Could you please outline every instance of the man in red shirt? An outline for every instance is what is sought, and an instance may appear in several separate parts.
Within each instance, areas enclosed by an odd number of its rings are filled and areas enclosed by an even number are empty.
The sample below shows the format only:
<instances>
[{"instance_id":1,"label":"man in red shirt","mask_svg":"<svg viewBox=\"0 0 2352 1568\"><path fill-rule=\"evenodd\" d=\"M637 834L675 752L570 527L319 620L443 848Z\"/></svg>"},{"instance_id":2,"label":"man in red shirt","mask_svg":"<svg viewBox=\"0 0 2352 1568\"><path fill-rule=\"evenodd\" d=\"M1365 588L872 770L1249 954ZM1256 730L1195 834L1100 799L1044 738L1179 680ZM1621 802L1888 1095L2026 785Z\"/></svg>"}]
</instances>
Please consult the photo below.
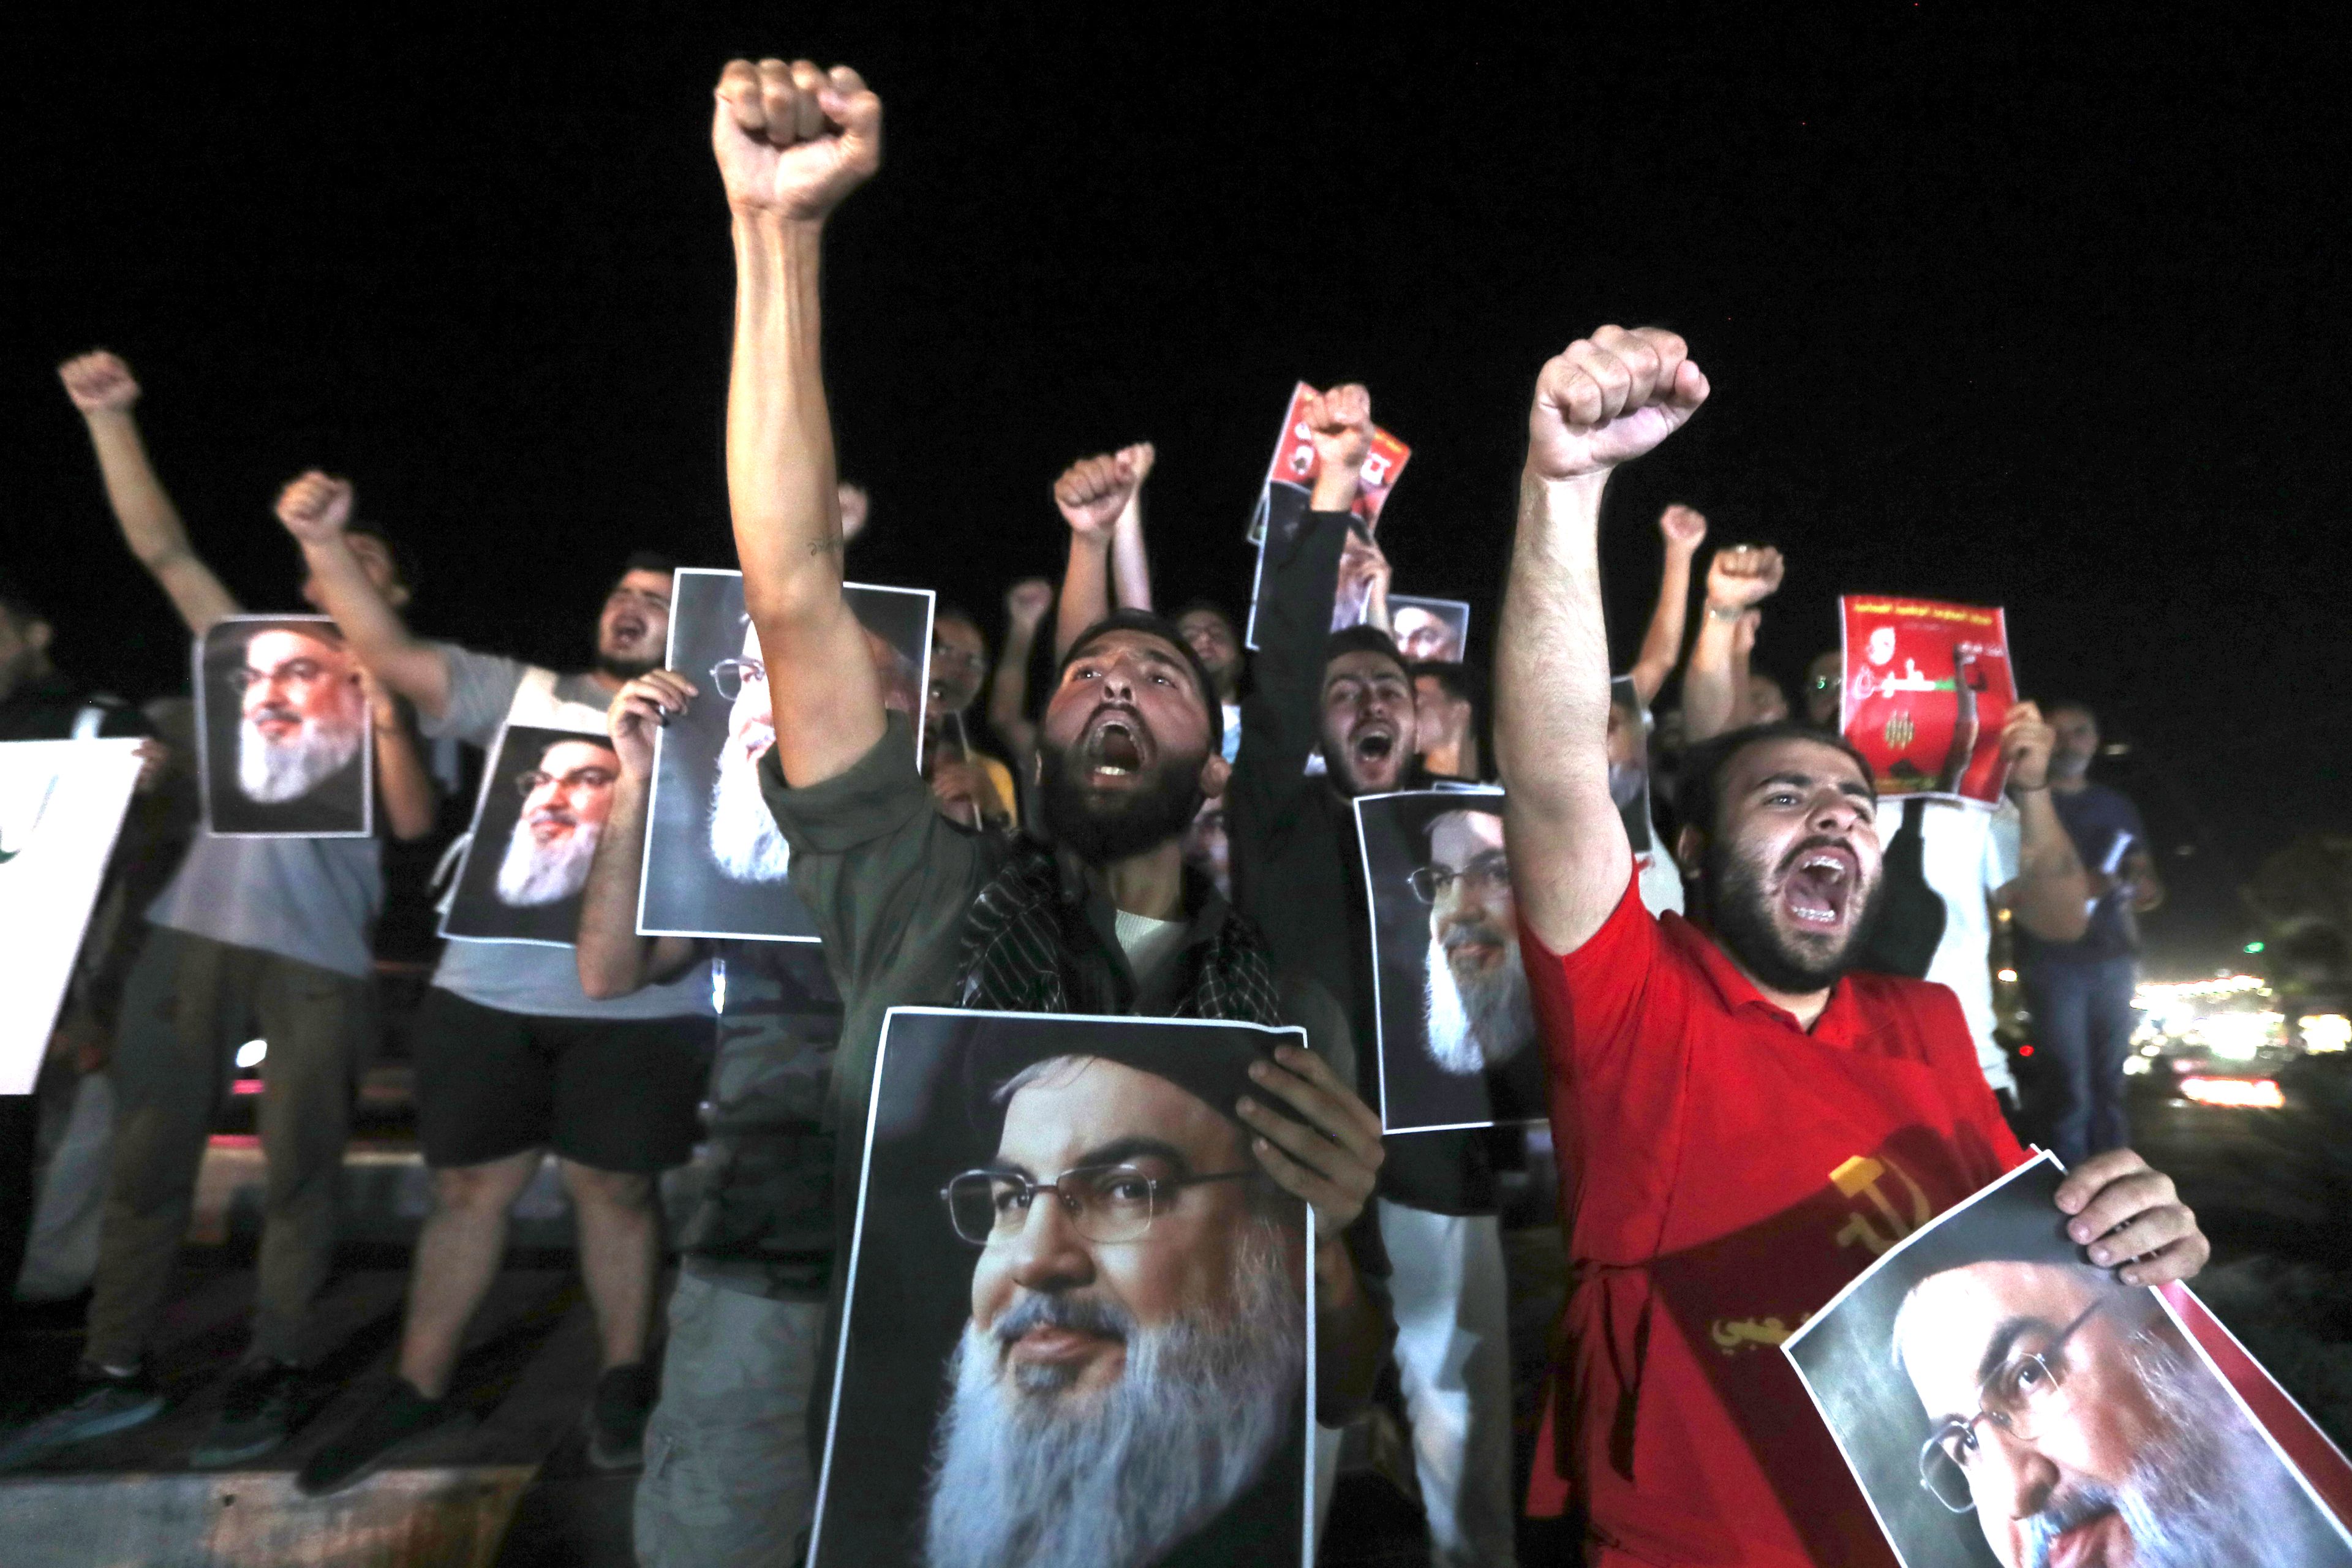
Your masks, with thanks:
<instances>
[{"instance_id":1,"label":"man in red shirt","mask_svg":"<svg viewBox=\"0 0 2352 1568\"><path fill-rule=\"evenodd\" d=\"M1545 1040L1573 1279L1532 1501L1537 1512L1582 1508L1592 1563L1892 1563L1863 1496L1777 1345L1879 1253L2023 1157L1986 1087L1958 1003L1944 987L1846 970L1862 948L1882 869L1868 772L1841 742L1782 723L1728 734L1685 763L1683 859L1701 925L1645 913L1608 777L1609 670L1596 550L1600 500L1611 469L1662 442L1705 401L1708 384L1673 333L1604 328L1545 365L1536 391L1498 663L1497 734L1523 949ZM2195 1273L2210 1248L2168 1181L2126 1150L2079 1165L2058 1193L2069 1235L2127 1283L2158 1283Z\"/></svg>"}]
</instances>

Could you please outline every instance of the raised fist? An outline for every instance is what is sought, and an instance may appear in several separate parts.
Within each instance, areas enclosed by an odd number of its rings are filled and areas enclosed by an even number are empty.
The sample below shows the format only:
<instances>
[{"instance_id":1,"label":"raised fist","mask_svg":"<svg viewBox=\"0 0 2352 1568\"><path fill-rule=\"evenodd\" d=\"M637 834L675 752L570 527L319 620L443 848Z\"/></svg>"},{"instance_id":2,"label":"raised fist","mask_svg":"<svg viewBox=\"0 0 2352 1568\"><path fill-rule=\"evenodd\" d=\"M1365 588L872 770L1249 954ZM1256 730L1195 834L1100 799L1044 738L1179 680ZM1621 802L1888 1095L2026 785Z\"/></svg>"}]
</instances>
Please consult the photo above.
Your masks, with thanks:
<instances>
[{"instance_id":1,"label":"raised fist","mask_svg":"<svg viewBox=\"0 0 2352 1568\"><path fill-rule=\"evenodd\" d=\"M58 374L74 405L84 415L127 410L138 401L142 391L126 363L110 352L99 350L68 360L58 366Z\"/></svg>"},{"instance_id":2,"label":"raised fist","mask_svg":"<svg viewBox=\"0 0 2352 1568\"><path fill-rule=\"evenodd\" d=\"M1345 384L1309 396L1303 410L1323 472L1339 472L1351 478L1360 472L1372 440L1371 404L1369 390L1357 384Z\"/></svg>"},{"instance_id":3,"label":"raised fist","mask_svg":"<svg viewBox=\"0 0 2352 1568\"><path fill-rule=\"evenodd\" d=\"M2009 768L2007 788L2012 793L2029 793L2045 787L2055 730L2044 721L2036 702L2021 700L2010 707L2003 723L2000 750Z\"/></svg>"},{"instance_id":4,"label":"raised fist","mask_svg":"<svg viewBox=\"0 0 2352 1568\"><path fill-rule=\"evenodd\" d=\"M1668 547L1686 554L1694 553L1706 535L1706 521L1703 514L1689 507L1677 503L1667 507L1660 515L1658 526Z\"/></svg>"},{"instance_id":5,"label":"raised fist","mask_svg":"<svg viewBox=\"0 0 2352 1568\"><path fill-rule=\"evenodd\" d=\"M806 223L819 221L880 167L882 104L855 70L843 66L825 73L807 60L786 62L771 58L757 63L739 59L729 62L717 87L712 135L714 151L730 206L740 212L767 212Z\"/></svg>"},{"instance_id":6,"label":"raised fist","mask_svg":"<svg viewBox=\"0 0 2352 1568\"><path fill-rule=\"evenodd\" d=\"M1528 469L1538 479L1559 481L1602 472L1653 449L1690 416L1706 399L1709 385L1678 335L1658 329L1603 326L1590 338L1575 342L1541 369L1529 416Z\"/></svg>"},{"instance_id":7,"label":"raised fist","mask_svg":"<svg viewBox=\"0 0 2352 1568\"><path fill-rule=\"evenodd\" d=\"M297 540L306 544L325 544L341 536L351 519L354 497L352 487L346 481L312 469L289 483L279 496L276 510L279 521Z\"/></svg>"},{"instance_id":8,"label":"raised fist","mask_svg":"<svg viewBox=\"0 0 2352 1568\"><path fill-rule=\"evenodd\" d=\"M1771 547L1742 544L1719 549L1712 558L1706 576L1706 603L1711 610L1746 609L1757 605L1779 589L1786 569L1780 551Z\"/></svg>"},{"instance_id":9,"label":"raised fist","mask_svg":"<svg viewBox=\"0 0 2352 1568\"><path fill-rule=\"evenodd\" d=\"M1140 487L1148 479L1156 462L1156 447L1150 442L1141 442L1121 448L1117 456L1128 463L1137 487Z\"/></svg>"},{"instance_id":10,"label":"raised fist","mask_svg":"<svg viewBox=\"0 0 2352 1568\"><path fill-rule=\"evenodd\" d=\"M1006 599L1007 613L1012 621L1033 628L1042 621L1053 605L1054 588L1050 583L1041 577L1020 581L1008 592Z\"/></svg>"},{"instance_id":11,"label":"raised fist","mask_svg":"<svg viewBox=\"0 0 2352 1568\"><path fill-rule=\"evenodd\" d=\"M1106 537L1139 482L1127 451L1081 459L1073 465L1057 479L1053 491L1056 505L1073 531L1084 536Z\"/></svg>"},{"instance_id":12,"label":"raised fist","mask_svg":"<svg viewBox=\"0 0 2352 1568\"><path fill-rule=\"evenodd\" d=\"M844 481L837 484L837 504L841 521L842 538L845 543L856 539L866 525L870 513L870 497L863 487L855 483Z\"/></svg>"}]
</instances>

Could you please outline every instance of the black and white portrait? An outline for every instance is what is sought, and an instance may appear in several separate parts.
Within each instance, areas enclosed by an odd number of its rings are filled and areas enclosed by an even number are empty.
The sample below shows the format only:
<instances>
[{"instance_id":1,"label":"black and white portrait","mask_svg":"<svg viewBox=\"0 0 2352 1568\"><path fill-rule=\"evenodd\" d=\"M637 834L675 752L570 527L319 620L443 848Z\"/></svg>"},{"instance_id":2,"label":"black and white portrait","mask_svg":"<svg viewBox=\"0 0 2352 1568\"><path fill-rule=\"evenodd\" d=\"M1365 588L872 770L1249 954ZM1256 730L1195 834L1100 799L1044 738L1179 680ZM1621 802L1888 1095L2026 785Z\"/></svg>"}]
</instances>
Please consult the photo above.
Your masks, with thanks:
<instances>
[{"instance_id":1,"label":"black and white portrait","mask_svg":"<svg viewBox=\"0 0 2352 1568\"><path fill-rule=\"evenodd\" d=\"M887 1025L877 1078L811 1562L822 1568L1164 1568L1307 1561L1312 1215L1262 1173L1234 1109L1253 1062L1300 1032L1215 1022L894 1009Z\"/></svg>"},{"instance_id":2,"label":"black and white portrait","mask_svg":"<svg viewBox=\"0 0 2352 1568\"><path fill-rule=\"evenodd\" d=\"M373 730L361 670L331 620L322 616L232 616L217 622L196 645L194 681L200 737L200 771L208 829L218 837L367 837L373 830Z\"/></svg>"},{"instance_id":3,"label":"black and white portrait","mask_svg":"<svg viewBox=\"0 0 2352 1568\"><path fill-rule=\"evenodd\" d=\"M815 941L814 924L788 887L789 850L761 794L757 765L774 740L766 668L745 611L740 573L681 568L674 577L668 665L695 685L698 695L660 732L638 920L640 931L656 933ZM933 598L930 591L850 584L844 594L864 628L887 706L908 715L914 734L921 734Z\"/></svg>"},{"instance_id":4,"label":"black and white portrait","mask_svg":"<svg viewBox=\"0 0 2352 1568\"><path fill-rule=\"evenodd\" d=\"M1505 844L1501 791L1449 789L1364 796L1354 802L1373 931L1381 1115L1390 1133L1543 1121L1547 1113L1542 1064L1530 992L1522 963Z\"/></svg>"},{"instance_id":5,"label":"black and white portrait","mask_svg":"<svg viewBox=\"0 0 2352 1568\"><path fill-rule=\"evenodd\" d=\"M1466 602L1391 594L1388 597L1392 638L1406 659L1415 662L1463 663L1467 644L1470 606Z\"/></svg>"},{"instance_id":6,"label":"black and white portrait","mask_svg":"<svg viewBox=\"0 0 2352 1568\"><path fill-rule=\"evenodd\" d=\"M619 760L604 735L510 725L502 732L488 761L468 847L457 874L455 894L442 923L442 934L455 938L573 944L590 867L610 811Z\"/></svg>"}]
</instances>

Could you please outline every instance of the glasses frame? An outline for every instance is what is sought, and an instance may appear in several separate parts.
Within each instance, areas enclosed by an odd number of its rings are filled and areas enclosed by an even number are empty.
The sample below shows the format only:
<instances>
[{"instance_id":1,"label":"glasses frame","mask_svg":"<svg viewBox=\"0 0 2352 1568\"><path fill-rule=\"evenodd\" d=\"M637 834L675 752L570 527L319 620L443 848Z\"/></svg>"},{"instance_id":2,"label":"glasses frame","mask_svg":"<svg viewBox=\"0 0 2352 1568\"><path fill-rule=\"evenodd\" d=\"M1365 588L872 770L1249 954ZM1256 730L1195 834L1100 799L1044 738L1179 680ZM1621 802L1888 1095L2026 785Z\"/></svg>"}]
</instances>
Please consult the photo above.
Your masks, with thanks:
<instances>
[{"instance_id":1,"label":"glasses frame","mask_svg":"<svg viewBox=\"0 0 2352 1568\"><path fill-rule=\"evenodd\" d=\"M711 666L709 672L714 689L721 700L731 703L739 698L744 686L755 680L765 684L767 673L763 661L735 657L720 658Z\"/></svg>"},{"instance_id":2,"label":"glasses frame","mask_svg":"<svg viewBox=\"0 0 2352 1568\"><path fill-rule=\"evenodd\" d=\"M1964 1452L1973 1454L1982 1446L1975 1432L1980 1424L1991 1424L2025 1441L2034 1435L2021 1428L2015 1415L1989 1407L1991 1397L1987 1391L2014 1371L2029 1365L2039 1367L2052 1391L2062 1388L2067 1380L2063 1353L2068 1344L2096 1313L2122 1300L2121 1296L2102 1296L2069 1323L2041 1350L2010 1357L1979 1383L1977 1413L1966 1419L1949 1418L1938 1425L1920 1448L1918 1458L1919 1485L1953 1514L1967 1514L1977 1508L1971 1488L1965 1503L1955 1504L1936 1483L1938 1461L1958 1472L1965 1488L1969 1472L1963 1465L1942 1449L1947 1440L1958 1436Z\"/></svg>"},{"instance_id":3,"label":"glasses frame","mask_svg":"<svg viewBox=\"0 0 2352 1568\"><path fill-rule=\"evenodd\" d=\"M224 679L230 690L241 698L253 687L273 685L308 689L321 682L338 679L337 673L330 670L320 661L304 656L287 660L267 671L258 671L247 665L236 665L224 673ZM292 666L302 664L312 666L311 673L305 675L289 674Z\"/></svg>"},{"instance_id":4,"label":"glasses frame","mask_svg":"<svg viewBox=\"0 0 2352 1568\"><path fill-rule=\"evenodd\" d=\"M1063 1172L1051 1183L1038 1183L1018 1173L978 1168L957 1173L939 1192L952 1230L967 1245L986 1248L1020 1233L1016 1230L1003 1233L992 1225L987 1236L976 1238L968 1234L957 1219L954 1192L959 1184L977 1179L990 1184L1018 1183L1022 1193L1024 1228L1037 1194L1051 1192L1061 1203L1066 1215L1083 1238L1099 1245L1121 1245L1142 1239L1159 1216L1172 1208L1175 1198L1191 1187L1214 1183L1247 1179L1261 1174L1255 1168L1174 1177L1152 1177L1129 1163L1076 1165ZM1141 1228L1129 1236L1107 1237L1091 1235L1087 1228L1085 1197L1066 1189L1073 1177L1118 1173L1125 1172L1149 1188L1149 1212Z\"/></svg>"},{"instance_id":5,"label":"glasses frame","mask_svg":"<svg viewBox=\"0 0 2352 1568\"><path fill-rule=\"evenodd\" d=\"M1404 880L1421 903L1434 906L1456 882L1472 877L1486 881L1492 891L1509 887L1509 868L1504 850L1483 851L1460 870L1439 865L1425 865L1410 871Z\"/></svg>"},{"instance_id":6,"label":"glasses frame","mask_svg":"<svg viewBox=\"0 0 2352 1568\"><path fill-rule=\"evenodd\" d=\"M609 788L617 779L617 772L600 767L578 768L560 777L534 768L515 775L512 782L520 797L526 799L548 784L558 784L560 793L569 795L583 788ZM572 782L587 772L605 773L611 775L601 784Z\"/></svg>"}]
</instances>

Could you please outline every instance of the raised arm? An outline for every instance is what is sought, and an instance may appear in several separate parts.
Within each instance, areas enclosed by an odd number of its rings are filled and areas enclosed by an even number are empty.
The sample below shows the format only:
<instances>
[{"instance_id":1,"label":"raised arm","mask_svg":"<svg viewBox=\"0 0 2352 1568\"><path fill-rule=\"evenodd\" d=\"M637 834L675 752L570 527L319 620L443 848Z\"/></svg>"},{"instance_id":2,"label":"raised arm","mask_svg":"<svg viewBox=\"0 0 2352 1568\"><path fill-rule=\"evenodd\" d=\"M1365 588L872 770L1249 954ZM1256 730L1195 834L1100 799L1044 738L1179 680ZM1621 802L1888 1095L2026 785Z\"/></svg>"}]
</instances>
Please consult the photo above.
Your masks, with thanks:
<instances>
[{"instance_id":1,"label":"raised arm","mask_svg":"<svg viewBox=\"0 0 2352 1568\"><path fill-rule=\"evenodd\" d=\"M110 352L96 351L65 362L58 371L70 399L85 418L111 510L130 550L168 595L192 633L200 638L219 620L241 613L239 605L206 563L193 550L181 518L151 464L132 412L142 392L126 363Z\"/></svg>"},{"instance_id":2,"label":"raised arm","mask_svg":"<svg viewBox=\"0 0 2352 1568\"><path fill-rule=\"evenodd\" d=\"M1121 608L1150 610L1153 605L1144 529L1142 498L1144 486L1156 461L1156 447L1147 441L1124 448L1119 456L1128 459L1136 485L1114 525L1111 561L1115 596Z\"/></svg>"},{"instance_id":3,"label":"raised arm","mask_svg":"<svg viewBox=\"0 0 2352 1568\"><path fill-rule=\"evenodd\" d=\"M991 728L1013 750L1015 776L1026 776L1035 744L1035 725L1027 711L1030 670L1037 632L1055 598L1051 584L1034 577L1016 584L1007 594L1008 629L992 680L989 713Z\"/></svg>"},{"instance_id":4,"label":"raised arm","mask_svg":"<svg viewBox=\"0 0 2352 1568\"><path fill-rule=\"evenodd\" d=\"M1609 788L1606 737L1611 675L1600 581L1597 532L1602 491L1613 468L1653 448L1687 419L1707 395L1707 383L1678 336L1660 330L1604 327L1550 361L1539 374L1529 417L1529 440L1498 646L1496 740L1507 795L1507 831L1518 911L1537 937L1554 952L1570 952L1597 931L1627 889L1632 853Z\"/></svg>"},{"instance_id":5,"label":"raised arm","mask_svg":"<svg viewBox=\"0 0 2352 1568\"><path fill-rule=\"evenodd\" d=\"M592 998L605 999L627 995L650 983L672 980L696 957L697 945L688 938L642 936L636 931L636 913L648 820L656 733L674 715L683 713L698 689L673 671L656 670L625 683L608 708L607 723L619 763L609 816L598 840L585 887L576 941L576 959L583 990Z\"/></svg>"},{"instance_id":6,"label":"raised arm","mask_svg":"<svg viewBox=\"0 0 2352 1568\"><path fill-rule=\"evenodd\" d=\"M1052 489L1055 504L1072 532L1056 619L1055 654L1057 661L1086 629L1100 621L1110 610L1107 575L1112 552L1115 526L1140 486L1133 456L1139 448L1130 447L1121 451L1079 459L1065 471Z\"/></svg>"},{"instance_id":7,"label":"raised arm","mask_svg":"<svg viewBox=\"0 0 2352 1568\"><path fill-rule=\"evenodd\" d=\"M276 515L301 547L311 574L320 607L332 616L359 661L383 685L413 703L426 719L437 719L447 710L449 679L446 658L441 648L415 637L349 545L346 531L356 498L349 482L312 470L289 482L278 497Z\"/></svg>"},{"instance_id":8,"label":"raised arm","mask_svg":"<svg viewBox=\"0 0 2352 1568\"><path fill-rule=\"evenodd\" d=\"M711 138L730 209L738 287L727 427L727 467L733 525L748 609L768 666L779 763L788 784L803 788L843 773L878 742L886 731L883 694L861 627L842 594L843 542L833 436L822 374L819 267L824 221L842 200L879 168L882 104L851 68L822 71L810 61L729 62L717 87Z\"/></svg>"},{"instance_id":9,"label":"raised arm","mask_svg":"<svg viewBox=\"0 0 2352 1568\"><path fill-rule=\"evenodd\" d=\"M1685 674L1682 699L1686 744L1695 744L1736 727L1746 702L1746 662L1738 647L1746 615L1777 590L1785 567L1778 549L1738 544L1717 550L1707 574L1703 617Z\"/></svg>"},{"instance_id":10,"label":"raised arm","mask_svg":"<svg viewBox=\"0 0 2352 1568\"><path fill-rule=\"evenodd\" d=\"M1706 522L1703 514L1687 506L1674 504L1663 510L1658 524L1664 548L1659 595L1631 677L1638 698L1644 707L1651 705L1682 656L1692 563L1696 550L1706 537Z\"/></svg>"},{"instance_id":11,"label":"raised arm","mask_svg":"<svg viewBox=\"0 0 2352 1568\"><path fill-rule=\"evenodd\" d=\"M428 837L434 829L439 794L399 700L362 664L361 675L374 738L374 780L393 837L403 842L415 842Z\"/></svg>"},{"instance_id":12,"label":"raised arm","mask_svg":"<svg viewBox=\"0 0 2352 1568\"><path fill-rule=\"evenodd\" d=\"M2008 710L2000 742L2008 763L2007 791L2021 813L2018 876L1999 893L2028 931L2045 942L2063 942L2080 939L2087 929L2091 882L2071 839L2053 808L2046 781L2053 733L2033 701L2020 701Z\"/></svg>"}]
</instances>

